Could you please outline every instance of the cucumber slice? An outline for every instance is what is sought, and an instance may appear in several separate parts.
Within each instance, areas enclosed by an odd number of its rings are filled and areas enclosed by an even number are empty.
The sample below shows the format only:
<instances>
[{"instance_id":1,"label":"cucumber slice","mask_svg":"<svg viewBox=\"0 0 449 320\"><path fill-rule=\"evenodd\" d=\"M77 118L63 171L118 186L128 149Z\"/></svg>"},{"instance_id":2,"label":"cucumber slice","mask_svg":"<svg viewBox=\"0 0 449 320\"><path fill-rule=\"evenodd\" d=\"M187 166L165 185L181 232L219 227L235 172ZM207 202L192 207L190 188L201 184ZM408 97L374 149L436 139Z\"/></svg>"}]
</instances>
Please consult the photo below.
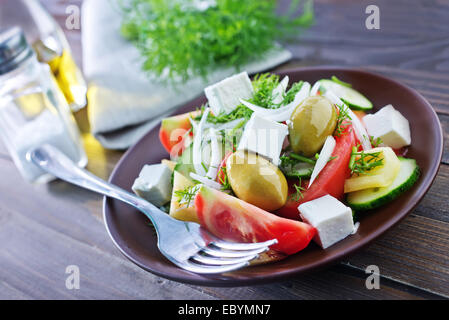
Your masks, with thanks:
<instances>
[{"instance_id":1,"label":"cucumber slice","mask_svg":"<svg viewBox=\"0 0 449 320\"><path fill-rule=\"evenodd\" d=\"M369 110L373 108L373 105L367 98L357 91L347 86L345 86L332 80L326 79L322 79L324 80L320 80L320 89L321 87L325 90L330 90L335 94L346 104L353 110Z\"/></svg>"},{"instance_id":2,"label":"cucumber slice","mask_svg":"<svg viewBox=\"0 0 449 320\"><path fill-rule=\"evenodd\" d=\"M286 176L292 178L309 178L311 175L313 171L314 167L314 165L309 163L305 163L301 162L302 163L298 163L293 166L289 166L286 168L281 168L281 169Z\"/></svg>"},{"instance_id":3,"label":"cucumber slice","mask_svg":"<svg viewBox=\"0 0 449 320\"><path fill-rule=\"evenodd\" d=\"M347 199L348 205L355 210L368 210L377 208L395 199L413 186L418 179L420 174L420 170L414 159L409 159L398 157L401 163L401 167L397 176L391 185L387 187L373 188L352 192L348 194Z\"/></svg>"}]
</instances>

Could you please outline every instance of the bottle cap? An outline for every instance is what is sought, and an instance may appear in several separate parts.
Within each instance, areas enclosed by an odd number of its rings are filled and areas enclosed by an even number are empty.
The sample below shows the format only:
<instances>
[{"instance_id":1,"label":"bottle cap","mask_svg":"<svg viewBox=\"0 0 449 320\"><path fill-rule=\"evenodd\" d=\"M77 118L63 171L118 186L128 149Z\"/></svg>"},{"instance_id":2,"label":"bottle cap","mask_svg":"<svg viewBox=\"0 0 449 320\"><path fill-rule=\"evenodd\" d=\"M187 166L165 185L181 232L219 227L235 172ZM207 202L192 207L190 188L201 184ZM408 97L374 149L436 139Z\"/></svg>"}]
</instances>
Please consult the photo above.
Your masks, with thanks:
<instances>
[{"instance_id":1,"label":"bottle cap","mask_svg":"<svg viewBox=\"0 0 449 320\"><path fill-rule=\"evenodd\" d=\"M0 75L4 74L13 70L20 66L20 64L34 54L32 48L28 43L22 30L18 27L14 27L6 29L0 30Z\"/></svg>"}]
</instances>

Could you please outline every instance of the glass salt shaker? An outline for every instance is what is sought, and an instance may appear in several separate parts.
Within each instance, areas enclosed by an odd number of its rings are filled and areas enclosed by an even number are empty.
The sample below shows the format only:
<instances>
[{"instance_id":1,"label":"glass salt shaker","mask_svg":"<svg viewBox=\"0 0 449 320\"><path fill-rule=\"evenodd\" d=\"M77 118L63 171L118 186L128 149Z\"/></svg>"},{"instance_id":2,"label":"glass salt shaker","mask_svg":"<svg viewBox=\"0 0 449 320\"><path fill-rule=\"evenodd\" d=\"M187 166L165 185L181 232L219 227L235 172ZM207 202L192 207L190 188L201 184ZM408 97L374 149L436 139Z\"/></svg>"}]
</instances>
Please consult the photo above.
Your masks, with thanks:
<instances>
[{"instance_id":1,"label":"glass salt shaker","mask_svg":"<svg viewBox=\"0 0 449 320\"><path fill-rule=\"evenodd\" d=\"M63 31L57 22L42 5L39 0L0 0L0 29L18 26L24 31L26 39L35 51L38 61L47 63L50 67L60 88L73 112L76 112L85 106L87 102L87 85L81 72L72 56L71 49Z\"/></svg>"},{"instance_id":2,"label":"glass salt shaker","mask_svg":"<svg viewBox=\"0 0 449 320\"><path fill-rule=\"evenodd\" d=\"M50 181L53 177L27 160L26 155L29 150L44 144L50 144L57 148L82 168L87 164L87 159L76 123L67 102L47 64L38 62L35 53L25 38L23 31L17 27L0 30L0 135L20 172L27 181L39 183Z\"/></svg>"}]
</instances>

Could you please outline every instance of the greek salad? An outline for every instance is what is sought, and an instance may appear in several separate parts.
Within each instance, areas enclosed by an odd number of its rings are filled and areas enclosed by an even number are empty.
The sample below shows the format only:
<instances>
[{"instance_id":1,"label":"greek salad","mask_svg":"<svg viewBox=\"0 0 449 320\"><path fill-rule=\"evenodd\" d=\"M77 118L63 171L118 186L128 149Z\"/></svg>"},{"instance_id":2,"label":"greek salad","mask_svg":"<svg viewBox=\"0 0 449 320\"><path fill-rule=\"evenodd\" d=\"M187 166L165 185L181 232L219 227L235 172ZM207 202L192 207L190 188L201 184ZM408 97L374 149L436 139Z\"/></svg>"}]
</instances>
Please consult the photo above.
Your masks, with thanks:
<instances>
[{"instance_id":1,"label":"greek salad","mask_svg":"<svg viewBox=\"0 0 449 320\"><path fill-rule=\"evenodd\" d=\"M419 177L420 171L416 161L405 156L411 141L409 121L392 105L388 105L373 113L373 105L370 100L347 83L334 76L329 79L321 79L312 85L306 81L290 83L288 75L282 78L274 74L259 74L252 79L244 72L223 80L206 88L207 104L191 112L162 119L159 135L160 141L171 157L158 164L145 165L132 186L135 193L162 208L175 219L197 222L217 237L227 240L242 242L259 242L275 238L279 241L269 249L283 256L297 253L314 241L324 250L357 232L357 213L377 208L394 200L413 186ZM270 255L266 261L276 260L280 255Z\"/></svg>"}]
</instances>

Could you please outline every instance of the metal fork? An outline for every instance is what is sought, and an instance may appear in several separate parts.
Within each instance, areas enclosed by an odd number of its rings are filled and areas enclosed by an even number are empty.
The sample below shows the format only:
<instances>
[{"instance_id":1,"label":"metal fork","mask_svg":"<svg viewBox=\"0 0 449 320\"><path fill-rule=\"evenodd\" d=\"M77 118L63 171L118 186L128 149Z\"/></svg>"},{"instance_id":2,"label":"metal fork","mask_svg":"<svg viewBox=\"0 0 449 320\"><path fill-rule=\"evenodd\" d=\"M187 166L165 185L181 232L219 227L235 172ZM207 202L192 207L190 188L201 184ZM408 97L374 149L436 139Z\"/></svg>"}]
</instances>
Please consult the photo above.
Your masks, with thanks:
<instances>
[{"instance_id":1,"label":"metal fork","mask_svg":"<svg viewBox=\"0 0 449 320\"><path fill-rule=\"evenodd\" d=\"M61 179L76 185L125 202L139 210L149 218L155 227L158 238L158 247L162 254L172 262L181 268L195 273L208 274L228 272L247 266L251 260L257 258L259 254L268 250L271 245L277 243L276 239L258 243L237 243L220 240L208 232L197 223L180 221L175 219L145 200L123 189L104 181L86 170L82 169L77 166L59 150L49 145L44 145L27 152L27 159L49 173Z\"/></svg>"}]
</instances>

